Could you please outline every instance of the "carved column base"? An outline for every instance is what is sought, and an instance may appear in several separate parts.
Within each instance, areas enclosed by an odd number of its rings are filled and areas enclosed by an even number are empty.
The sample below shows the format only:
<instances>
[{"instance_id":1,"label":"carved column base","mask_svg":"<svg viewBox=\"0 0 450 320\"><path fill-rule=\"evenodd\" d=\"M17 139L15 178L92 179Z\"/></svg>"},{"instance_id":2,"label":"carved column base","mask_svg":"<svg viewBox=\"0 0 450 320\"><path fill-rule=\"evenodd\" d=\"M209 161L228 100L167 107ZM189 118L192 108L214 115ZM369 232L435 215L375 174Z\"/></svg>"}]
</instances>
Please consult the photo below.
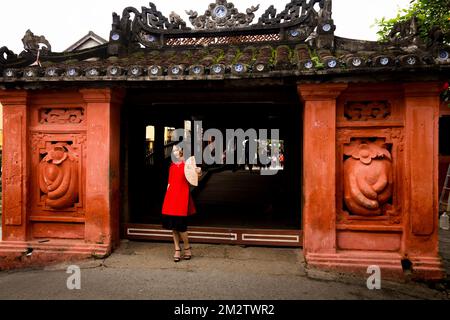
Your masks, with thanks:
<instances>
[{"instance_id":1,"label":"carved column base","mask_svg":"<svg viewBox=\"0 0 450 320\"><path fill-rule=\"evenodd\" d=\"M308 269L319 269L329 271L347 273L366 277L370 275L366 272L369 266L376 265L380 267L382 279L401 281L404 279L404 274L401 262L401 255L394 253L383 253L361 252L356 253L350 252L339 252L341 253L329 254L319 254L315 253L307 254L305 258L306 258Z\"/></svg>"},{"instance_id":2,"label":"carved column base","mask_svg":"<svg viewBox=\"0 0 450 320\"><path fill-rule=\"evenodd\" d=\"M110 255L111 251L111 245L101 244L87 244L81 240L52 240L44 243L39 243L39 241L31 241L27 242L17 241L6 241L0 242L0 270L9 270L21 268L45 266L52 264L74 261L90 258L96 258L101 259Z\"/></svg>"},{"instance_id":3,"label":"carved column base","mask_svg":"<svg viewBox=\"0 0 450 320\"><path fill-rule=\"evenodd\" d=\"M308 269L318 269L328 271L347 273L365 277L370 276L367 272L368 267L374 265L380 267L382 280L389 280L398 282L402 282L408 279L421 280L439 280L445 278L445 273L441 261L438 257L417 257L410 260L412 264L410 269L404 270L402 264L402 258L400 254L395 253L367 252L362 251L354 252L351 251L347 252L344 251L333 254L313 253L308 253L305 257Z\"/></svg>"}]
</instances>

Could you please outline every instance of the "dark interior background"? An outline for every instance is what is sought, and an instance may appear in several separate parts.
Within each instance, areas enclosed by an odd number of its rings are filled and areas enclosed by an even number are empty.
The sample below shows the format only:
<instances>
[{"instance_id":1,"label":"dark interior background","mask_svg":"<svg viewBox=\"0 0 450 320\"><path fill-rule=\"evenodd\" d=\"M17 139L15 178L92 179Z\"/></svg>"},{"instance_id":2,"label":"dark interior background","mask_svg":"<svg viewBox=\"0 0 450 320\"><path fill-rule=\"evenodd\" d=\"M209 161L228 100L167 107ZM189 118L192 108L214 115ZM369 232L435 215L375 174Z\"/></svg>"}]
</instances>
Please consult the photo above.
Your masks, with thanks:
<instances>
[{"instance_id":1,"label":"dark interior background","mask_svg":"<svg viewBox=\"0 0 450 320\"><path fill-rule=\"evenodd\" d=\"M206 90L195 88L178 88L171 90L167 88L148 90L137 89L129 90L127 100L122 116L122 160L125 165L122 174L122 221L128 223L160 224L161 220L161 211L166 189L171 158L169 157L171 146L163 147L163 127L183 128L185 120L202 121L204 131L210 128L220 129L225 137L225 129L232 129L276 129L280 129L280 138L284 143L285 166L276 175L266 176L260 175L259 171L251 171L227 165L201 165L204 175L198 188L192 188L192 193L197 209L197 214L190 219L191 226L284 229L301 229L301 191L302 109L294 88L278 87L234 89L223 88ZM145 138L147 126L161 127L155 133L155 153L149 156Z\"/></svg>"}]
</instances>

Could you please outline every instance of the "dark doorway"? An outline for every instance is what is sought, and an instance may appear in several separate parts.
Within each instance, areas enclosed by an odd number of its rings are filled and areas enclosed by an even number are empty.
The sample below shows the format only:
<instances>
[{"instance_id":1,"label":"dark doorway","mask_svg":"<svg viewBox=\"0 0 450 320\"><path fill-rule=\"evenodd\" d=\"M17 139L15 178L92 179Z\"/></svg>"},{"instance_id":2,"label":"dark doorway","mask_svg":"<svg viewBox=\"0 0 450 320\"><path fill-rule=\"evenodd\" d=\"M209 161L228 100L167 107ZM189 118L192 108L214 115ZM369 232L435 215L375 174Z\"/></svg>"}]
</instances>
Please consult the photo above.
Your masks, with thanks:
<instances>
[{"instance_id":1,"label":"dark doorway","mask_svg":"<svg viewBox=\"0 0 450 320\"><path fill-rule=\"evenodd\" d=\"M274 161L272 165L279 164L277 174L266 175L260 173L267 168L259 162L252 166L249 162L249 153L245 165L219 164L208 165L199 164L204 173L197 188L191 189L198 213L190 219L190 226L209 229L216 228L224 230L244 229L249 230L277 230L282 233L294 230L299 234L301 227L301 219L302 109L295 94L295 89L287 94L286 89L269 89L265 92L249 88L235 91L233 95L223 91L217 97L208 90L203 91L203 99L198 100L199 90L192 89L188 92L184 89L170 91L170 99L164 94L167 90L146 91L135 89L129 91L127 102L122 116L124 136L123 160L126 164L123 176L124 205L123 210L123 219L126 225L139 226L152 226L153 230L160 225L162 204L167 186L169 166L171 162L170 154L173 146L178 141L171 141L170 134L173 130L183 128L193 133L196 124L202 123L203 132L209 129L217 129L226 137L226 129L256 130L265 129L270 133L271 128L279 130L279 140L268 139L269 143L277 144L282 153L281 163ZM203 142L203 148L207 147L209 142ZM222 144L226 151L226 140Z\"/></svg>"},{"instance_id":2,"label":"dark doorway","mask_svg":"<svg viewBox=\"0 0 450 320\"><path fill-rule=\"evenodd\" d=\"M439 182L439 194L440 200L439 211L442 212L447 210L447 206L448 192L449 191L445 192L444 187L445 182L449 166L450 166L450 116L442 116L439 120Z\"/></svg>"}]
</instances>

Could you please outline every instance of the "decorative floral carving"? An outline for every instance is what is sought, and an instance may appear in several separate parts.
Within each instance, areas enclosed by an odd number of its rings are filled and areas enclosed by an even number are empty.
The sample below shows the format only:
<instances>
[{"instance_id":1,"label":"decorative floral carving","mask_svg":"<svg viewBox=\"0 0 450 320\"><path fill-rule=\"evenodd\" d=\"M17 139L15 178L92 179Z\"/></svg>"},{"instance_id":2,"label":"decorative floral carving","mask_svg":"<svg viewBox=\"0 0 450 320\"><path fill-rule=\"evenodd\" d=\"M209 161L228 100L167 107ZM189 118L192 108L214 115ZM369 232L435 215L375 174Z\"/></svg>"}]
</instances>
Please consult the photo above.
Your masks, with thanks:
<instances>
[{"instance_id":1,"label":"decorative floral carving","mask_svg":"<svg viewBox=\"0 0 450 320\"><path fill-rule=\"evenodd\" d=\"M392 158L390 153L384 140L380 139L373 141L366 139L355 139L351 143L346 145L344 149L345 156L349 157L344 163L344 198L347 208L351 214L362 216L375 216L384 215L387 211L393 209L389 203L392 198L393 192L393 179Z\"/></svg>"},{"instance_id":2,"label":"decorative floral carving","mask_svg":"<svg viewBox=\"0 0 450 320\"><path fill-rule=\"evenodd\" d=\"M41 199L47 207L57 210L71 208L78 202L78 155L74 152L69 144L65 143L57 143L49 146L44 154L45 156L39 165L39 185L42 195Z\"/></svg>"},{"instance_id":3,"label":"decorative floral carving","mask_svg":"<svg viewBox=\"0 0 450 320\"><path fill-rule=\"evenodd\" d=\"M173 10L169 16L169 26L174 29L186 29L186 22L177 14Z\"/></svg>"},{"instance_id":4,"label":"decorative floral carving","mask_svg":"<svg viewBox=\"0 0 450 320\"><path fill-rule=\"evenodd\" d=\"M74 109L44 109L40 110L40 124L79 124L84 121L84 109L80 108Z\"/></svg>"},{"instance_id":5,"label":"decorative floral carving","mask_svg":"<svg viewBox=\"0 0 450 320\"><path fill-rule=\"evenodd\" d=\"M139 10L133 7L128 7L124 9L121 17L113 12L113 22L111 34L111 39L115 45L127 46L135 51L143 46L147 48L158 48L164 46L206 45L215 44L231 44L237 37L239 44L246 42L279 41L283 39L303 41L307 39L312 43L317 43L331 49L327 43L333 43L335 26L331 18L331 0L292 0L286 5L285 9L278 14L274 6L270 6L255 24L255 12L259 9L259 5L250 7L244 12L239 12L232 3L227 0L215 0L208 8L203 15L194 10L186 11L193 28L187 27L185 22L177 13L173 12L167 17L160 12L153 3ZM237 29L249 29L245 34L236 34ZM118 48L110 47L111 52L118 54ZM274 28L266 28L270 25ZM203 33L206 29L209 33Z\"/></svg>"},{"instance_id":6,"label":"decorative floral carving","mask_svg":"<svg viewBox=\"0 0 450 320\"><path fill-rule=\"evenodd\" d=\"M199 16L198 12L191 10L186 12L188 15L191 22L195 29L213 29L227 27L237 27L248 26L254 20L255 16L254 12L255 12L259 9L259 5L255 7L253 6L247 9L245 14L240 12L235 8L233 3L228 3L227 0L216 0L216 2L209 5L209 8L204 15Z\"/></svg>"},{"instance_id":7,"label":"decorative floral carving","mask_svg":"<svg viewBox=\"0 0 450 320\"><path fill-rule=\"evenodd\" d=\"M260 18L258 23L262 25L268 25L277 24L280 22L276 20L277 16L277 11L273 5L271 5Z\"/></svg>"},{"instance_id":8,"label":"decorative floral carving","mask_svg":"<svg viewBox=\"0 0 450 320\"><path fill-rule=\"evenodd\" d=\"M346 103L345 108L345 116L348 120L355 121L380 120L384 120L388 118L391 114L391 109L390 104L386 101L377 101L373 102L350 102Z\"/></svg>"}]
</instances>

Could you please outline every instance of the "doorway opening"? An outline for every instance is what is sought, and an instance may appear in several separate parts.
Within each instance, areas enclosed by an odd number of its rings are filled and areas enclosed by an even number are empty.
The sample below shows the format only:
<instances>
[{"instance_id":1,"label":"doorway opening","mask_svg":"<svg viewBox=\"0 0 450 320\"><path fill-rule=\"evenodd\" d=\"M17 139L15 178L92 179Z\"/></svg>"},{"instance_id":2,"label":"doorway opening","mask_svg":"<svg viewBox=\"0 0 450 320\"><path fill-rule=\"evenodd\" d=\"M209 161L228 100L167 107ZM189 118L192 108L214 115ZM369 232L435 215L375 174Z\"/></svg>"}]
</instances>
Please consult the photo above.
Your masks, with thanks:
<instances>
[{"instance_id":1,"label":"doorway opening","mask_svg":"<svg viewBox=\"0 0 450 320\"><path fill-rule=\"evenodd\" d=\"M444 193L444 199L446 195L444 191L444 185L450 163L450 142L448 138L448 135L450 131L450 116L442 116L439 120L439 163L438 192L440 198L443 191ZM447 209L446 203L440 203L439 207L439 211L442 212L446 211Z\"/></svg>"},{"instance_id":2,"label":"doorway opening","mask_svg":"<svg viewBox=\"0 0 450 320\"><path fill-rule=\"evenodd\" d=\"M123 206L124 236L130 239L170 240L171 232L161 228L161 211L167 186L172 147L180 141L174 139L173 132L178 129L183 129L186 137L190 136L191 142L201 146L202 153L213 145L224 147L213 150L210 154L220 153L224 163L207 164L201 159L195 158L204 172L197 187L191 191L198 213L190 218L190 237L195 242L301 246L301 222L302 112L297 99L286 101L254 101L247 99L236 101L183 102L176 98L171 101L136 102L136 95L129 95L134 98L128 99L122 118L124 131L122 157L126 165L123 174ZM248 148L252 139L259 148L264 147L270 162L264 162ZM227 140L227 130L241 130L247 134L244 141ZM200 133L204 134L212 128L223 135L221 143L214 138L206 140ZM242 142L246 157L239 159L236 149ZM227 151L234 150L234 163L227 162ZM261 142L260 130L265 130L269 135ZM277 130L278 135L275 140L271 135L272 130ZM271 153L275 148L279 150L279 154Z\"/></svg>"}]
</instances>

